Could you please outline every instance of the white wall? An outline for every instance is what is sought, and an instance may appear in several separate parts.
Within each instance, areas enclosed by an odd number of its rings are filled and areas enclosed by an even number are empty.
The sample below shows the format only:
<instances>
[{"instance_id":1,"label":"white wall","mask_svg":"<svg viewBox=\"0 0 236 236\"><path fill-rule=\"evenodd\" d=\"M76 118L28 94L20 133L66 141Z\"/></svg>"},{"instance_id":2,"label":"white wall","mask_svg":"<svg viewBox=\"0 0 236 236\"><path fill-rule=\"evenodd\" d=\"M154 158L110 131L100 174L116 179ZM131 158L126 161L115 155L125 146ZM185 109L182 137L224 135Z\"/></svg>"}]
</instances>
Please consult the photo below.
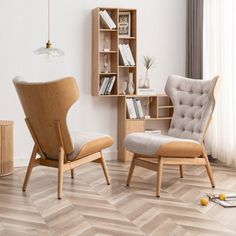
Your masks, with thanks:
<instances>
[{"instance_id":1,"label":"white wall","mask_svg":"<svg viewBox=\"0 0 236 236\"><path fill-rule=\"evenodd\" d=\"M108 6L138 8L138 52L139 76L143 76L142 59L143 54L157 57L158 65L150 74L151 85L157 87L162 92L168 75L173 73L185 75L186 25L186 0L82 0L52 0L52 43L65 52L65 56L53 62L49 63L43 58L35 55L31 52L46 43L47 11L47 0L0 0L0 84L0 119L15 120L15 163L17 164L28 159L32 148L32 141L24 123L24 116L12 83L12 78L16 75L20 75L31 81L52 79L68 75L74 75L77 79L80 87L81 95L80 102L72 109L69 119L71 129L78 131L105 132L116 138L117 132L117 98L99 98L91 96L91 10L98 6ZM117 150L116 144L108 150L114 158Z\"/></svg>"}]
</instances>

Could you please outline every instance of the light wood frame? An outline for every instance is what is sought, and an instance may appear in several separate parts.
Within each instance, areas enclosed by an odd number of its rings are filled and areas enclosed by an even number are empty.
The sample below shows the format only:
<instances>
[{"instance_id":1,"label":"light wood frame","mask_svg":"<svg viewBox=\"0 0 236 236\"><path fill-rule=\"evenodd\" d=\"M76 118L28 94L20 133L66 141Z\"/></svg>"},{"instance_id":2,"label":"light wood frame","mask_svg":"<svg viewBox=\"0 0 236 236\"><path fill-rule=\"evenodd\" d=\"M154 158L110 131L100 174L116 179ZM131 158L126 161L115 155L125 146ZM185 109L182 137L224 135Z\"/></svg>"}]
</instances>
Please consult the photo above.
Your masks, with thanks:
<instances>
[{"instance_id":1,"label":"light wood frame","mask_svg":"<svg viewBox=\"0 0 236 236\"><path fill-rule=\"evenodd\" d=\"M133 154L133 156L130 167L128 175L127 184L127 186L130 186L130 184L133 173L135 166L139 166L157 172L157 176L156 195L158 197L160 197L160 193L162 180L163 170L163 165L179 165L180 173L180 177L182 178L184 177L183 166L184 165L200 165L205 166L208 175L213 189L214 187L215 189L215 183L212 172L211 168L205 149L204 145L202 145L202 153L200 157L166 157L158 156L158 155L154 157L138 155L139 154Z\"/></svg>"},{"instance_id":2,"label":"light wood frame","mask_svg":"<svg viewBox=\"0 0 236 236\"><path fill-rule=\"evenodd\" d=\"M34 131L32 127L28 118L25 119L25 120L28 127L35 143L26 173L24 181L22 191L26 191L30 176L33 168L40 165L49 167L58 168L58 199L62 199L63 174L67 171L71 171L71 178L74 179L74 169L79 166L91 162L96 162L101 164L105 177L107 184L110 185L110 180L105 160L102 153L102 150L93 154L84 157L79 159L75 159L74 161L68 161L65 152L63 140L61 134L61 127L59 122L55 120L55 128L58 134L59 147L58 154L58 160L53 160L47 159L44 153L41 148ZM41 157L37 158L37 156L38 155Z\"/></svg>"}]
</instances>

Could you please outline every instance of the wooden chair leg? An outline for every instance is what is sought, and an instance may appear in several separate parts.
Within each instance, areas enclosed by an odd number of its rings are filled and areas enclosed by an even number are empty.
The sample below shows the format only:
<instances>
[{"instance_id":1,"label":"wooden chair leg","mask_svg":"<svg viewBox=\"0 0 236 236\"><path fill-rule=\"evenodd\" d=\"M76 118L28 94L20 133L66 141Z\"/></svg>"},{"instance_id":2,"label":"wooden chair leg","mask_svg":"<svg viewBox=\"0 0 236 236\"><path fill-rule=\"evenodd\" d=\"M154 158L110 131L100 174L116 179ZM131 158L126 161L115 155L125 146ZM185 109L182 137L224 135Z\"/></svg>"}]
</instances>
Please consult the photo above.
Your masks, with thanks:
<instances>
[{"instance_id":1,"label":"wooden chair leg","mask_svg":"<svg viewBox=\"0 0 236 236\"><path fill-rule=\"evenodd\" d=\"M61 199L62 195L63 178L63 174L64 172L63 168L64 162L64 152L63 148L60 148L58 163L58 199Z\"/></svg>"},{"instance_id":2,"label":"wooden chair leg","mask_svg":"<svg viewBox=\"0 0 236 236\"><path fill-rule=\"evenodd\" d=\"M180 174L180 178L181 178L185 177L183 175L183 165L179 165Z\"/></svg>"},{"instance_id":3,"label":"wooden chair leg","mask_svg":"<svg viewBox=\"0 0 236 236\"><path fill-rule=\"evenodd\" d=\"M22 190L22 191L26 191L27 186L29 181L30 176L32 172L32 170L34 166L34 162L37 154L37 147L35 144L31 155L31 156L27 169L23 185Z\"/></svg>"},{"instance_id":4,"label":"wooden chair leg","mask_svg":"<svg viewBox=\"0 0 236 236\"><path fill-rule=\"evenodd\" d=\"M71 178L74 179L74 169L71 169Z\"/></svg>"},{"instance_id":5,"label":"wooden chair leg","mask_svg":"<svg viewBox=\"0 0 236 236\"><path fill-rule=\"evenodd\" d=\"M106 162L103 156L102 151L101 154L101 159L100 159L104 174L106 179L107 185L110 185L110 181L109 174L107 168Z\"/></svg>"},{"instance_id":6,"label":"wooden chair leg","mask_svg":"<svg viewBox=\"0 0 236 236\"><path fill-rule=\"evenodd\" d=\"M133 156L130 167L127 180L127 186L131 185L130 184L133 173L135 166L135 155L133 155Z\"/></svg>"},{"instance_id":7,"label":"wooden chair leg","mask_svg":"<svg viewBox=\"0 0 236 236\"><path fill-rule=\"evenodd\" d=\"M160 157L158 162L157 171L157 180L156 195L158 197L160 197L160 193L162 180L163 168L163 157Z\"/></svg>"},{"instance_id":8,"label":"wooden chair leg","mask_svg":"<svg viewBox=\"0 0 236 236\"><path fill-rule=\"evenodd\" d=\"M203 155L202 155L206 162L206 165L205 165L210 181L213 189L214 187L215 189L215 183L214 178L213 176L211 167L209 162L208 157L205 151L203 153Z\"/></svg>"}]
</instances>

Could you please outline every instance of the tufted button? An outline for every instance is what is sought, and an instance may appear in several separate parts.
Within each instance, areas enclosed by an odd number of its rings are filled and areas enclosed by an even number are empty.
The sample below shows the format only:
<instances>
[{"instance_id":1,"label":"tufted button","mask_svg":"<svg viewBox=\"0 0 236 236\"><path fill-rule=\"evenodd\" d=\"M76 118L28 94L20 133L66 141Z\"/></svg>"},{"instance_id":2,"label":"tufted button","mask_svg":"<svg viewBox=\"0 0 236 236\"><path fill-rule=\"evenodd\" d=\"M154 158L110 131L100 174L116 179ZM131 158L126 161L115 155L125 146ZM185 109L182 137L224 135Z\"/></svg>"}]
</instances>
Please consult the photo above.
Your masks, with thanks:
<instances>
[{"instance_id":1,"label":"tufted button","mask_svg":"<svg viewBox=\"0 0 236 236\"><path fill-rule=\"evenodd\" d=\"M185 118L185 115L183 114L180 116L183 118Z\"/></svg>"},{"instance_id":2,"label":"tufted button","mask_svg":"<svg viewBox=\"0 0 236 236\"><path fill-rule=\"evenodd\" d=\"M179 104L182 105L184 103L181 101L179 101Z\"/></svg>"}]
</instances>

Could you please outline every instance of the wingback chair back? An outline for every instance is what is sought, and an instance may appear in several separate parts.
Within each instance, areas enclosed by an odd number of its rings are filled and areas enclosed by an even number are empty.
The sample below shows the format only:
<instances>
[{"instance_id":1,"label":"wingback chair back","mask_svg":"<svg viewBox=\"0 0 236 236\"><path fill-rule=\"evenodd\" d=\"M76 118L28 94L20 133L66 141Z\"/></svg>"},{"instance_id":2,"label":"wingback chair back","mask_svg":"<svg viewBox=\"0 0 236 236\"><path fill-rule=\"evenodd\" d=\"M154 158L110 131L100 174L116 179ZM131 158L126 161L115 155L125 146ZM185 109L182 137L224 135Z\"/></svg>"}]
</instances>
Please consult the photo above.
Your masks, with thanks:
<instances>
[{"instance_id":1,"label":"wingback chair back","mask_svg":"<svg viewBox=\"0 0 236 236\"><path fill-rule=\"evenodd\" d=\"M212 80L196 80L174 75L171 75L168 80L165 89L166 93L170 98L173 104L174 108L173 116L171 124L168 133L168 135L180 138L192 139L201 143L203 140L211 118L215 105L215 99L217 90L220 80L219 76L217 76Z\"/></svg>"},{"instance_id":2,"label":"wingback chair back","mask_svg":"<svg viewBox=\"0 0 236 236\"><path fill-rule=\"evenodd\" d=\"M76 81L73 77L68 77L63 79L42 83L30 83L14 79L14 83L26 117L26 121L28 121L31 128L31 133L33 137L38 143L43 153L47 156L58 156L59 149L60 145L59 136L63 137L64 150L66 155L72 153L74 148L66 122L67 113L69 109L79 98L79 90ZM58 133L58 124L59 124L61 133Z\"/></svg>"}]
</instances>

